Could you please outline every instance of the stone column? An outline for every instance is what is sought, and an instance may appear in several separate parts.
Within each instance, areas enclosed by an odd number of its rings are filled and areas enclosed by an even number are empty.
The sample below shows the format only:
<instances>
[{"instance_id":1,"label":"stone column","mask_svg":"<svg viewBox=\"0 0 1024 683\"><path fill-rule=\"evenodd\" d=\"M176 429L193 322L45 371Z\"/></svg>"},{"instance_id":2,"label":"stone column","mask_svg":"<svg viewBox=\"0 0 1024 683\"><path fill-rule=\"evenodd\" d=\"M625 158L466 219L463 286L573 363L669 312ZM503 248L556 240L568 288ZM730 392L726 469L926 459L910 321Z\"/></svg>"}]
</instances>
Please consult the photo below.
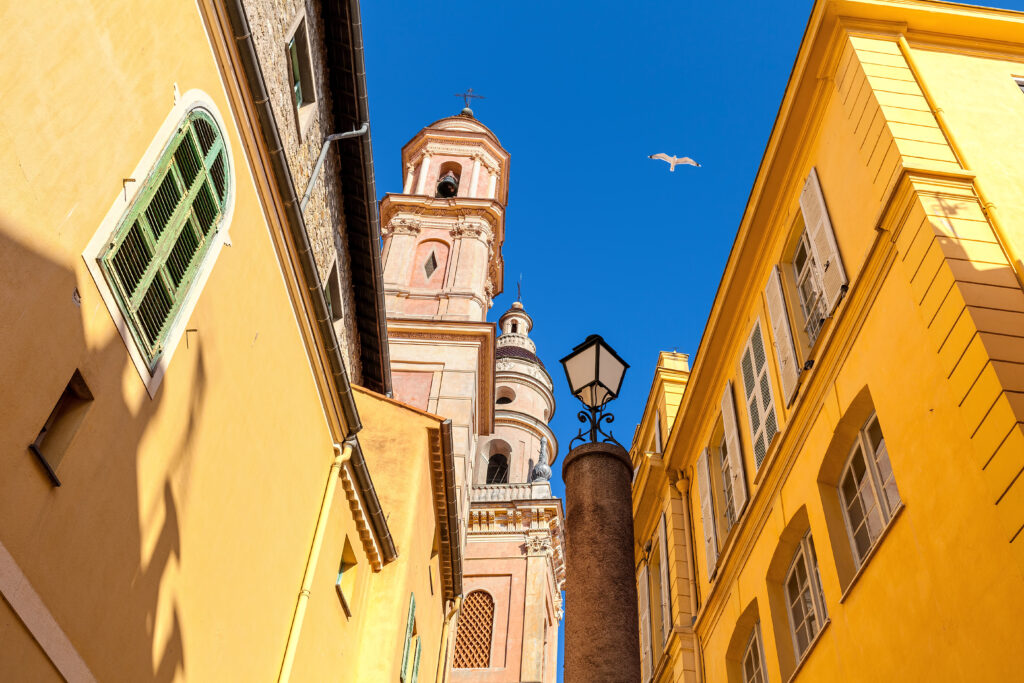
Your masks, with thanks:
<instances>
[{"instance_id":1,"label":"stone column","mask_svg":"<svg viewBox=\"0 0 1024 683\"><path fill-rule=\"evenodd\" d=\"M429 172L431 155L425 152L422 158L419 175L416 187L415 194L420 195L424 194L428 172Z\"/></svg>"},{"instance_id":2,"label":"stone column","mask_svg":"<svg viewBox=\"0 0 1024 683\"><path fill-rule=\"evenodd\" d=\"M588 683L595 681L636 682L640 680L640 655L631 492L632 469L628 453L620 446L603 443L589 443L575 448L567 455L562 466L566 492L566 557L564 683Z\"/></svg>"}]
</instances>

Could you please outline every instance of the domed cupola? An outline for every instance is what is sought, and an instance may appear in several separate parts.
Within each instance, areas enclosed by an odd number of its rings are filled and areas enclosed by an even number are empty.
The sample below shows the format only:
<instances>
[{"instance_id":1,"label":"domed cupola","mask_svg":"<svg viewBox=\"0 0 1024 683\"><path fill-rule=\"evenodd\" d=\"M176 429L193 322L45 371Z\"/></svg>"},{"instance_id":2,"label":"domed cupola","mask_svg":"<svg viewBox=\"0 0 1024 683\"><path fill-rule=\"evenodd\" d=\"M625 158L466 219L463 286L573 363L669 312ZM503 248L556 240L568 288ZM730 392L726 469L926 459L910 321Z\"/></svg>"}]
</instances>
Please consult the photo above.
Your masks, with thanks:
<instances>
[{"instance_id":1,"label":"domed cupola","mask_svg":"<svg viewBox=\"0 0 1024 683\"><path fill-rule=\"evenodd\" d=\"M496 354L496 359L512 358L535 363L543 369L544 365L536 354L536 347L533 341L528 336L533 326L533 320L525 311L521 302L517 301L499 319L500 336L496 340L497 347Z\"/></svg>"}]
</instances>

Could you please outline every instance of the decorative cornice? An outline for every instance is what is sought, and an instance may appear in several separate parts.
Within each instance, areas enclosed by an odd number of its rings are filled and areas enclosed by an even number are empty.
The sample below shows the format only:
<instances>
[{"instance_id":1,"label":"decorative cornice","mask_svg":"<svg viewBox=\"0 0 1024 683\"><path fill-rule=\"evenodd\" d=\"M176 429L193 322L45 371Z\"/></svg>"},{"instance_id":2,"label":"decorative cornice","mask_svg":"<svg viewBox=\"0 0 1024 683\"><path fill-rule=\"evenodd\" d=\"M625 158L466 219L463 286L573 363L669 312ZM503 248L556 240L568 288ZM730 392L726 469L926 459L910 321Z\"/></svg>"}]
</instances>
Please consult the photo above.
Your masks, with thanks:
<instances>
[{"instance_id":1,"label":"decorative cornice","mask_svg":"<svg viewBox=\"0 0 1024 683\"><path fill-rule=\"evenodd\" d=\"M339 471L343 488L346 494L363 548L373 571L378 572L382 570L382 561L379 549L371 531L363 503L356 489L353 479L350 462L345 462Z\"/></svg>"}]
</instances>

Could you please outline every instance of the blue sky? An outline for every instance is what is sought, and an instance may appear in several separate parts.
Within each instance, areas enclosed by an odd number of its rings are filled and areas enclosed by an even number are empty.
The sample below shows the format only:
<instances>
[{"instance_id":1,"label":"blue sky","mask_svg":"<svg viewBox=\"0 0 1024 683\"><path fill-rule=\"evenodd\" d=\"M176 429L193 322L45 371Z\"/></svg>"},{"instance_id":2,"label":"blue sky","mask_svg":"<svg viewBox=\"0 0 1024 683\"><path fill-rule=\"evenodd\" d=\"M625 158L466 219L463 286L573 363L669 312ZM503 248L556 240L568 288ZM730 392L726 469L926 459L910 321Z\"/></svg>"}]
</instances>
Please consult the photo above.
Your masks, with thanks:
<instances>
[{"instance_id":1,"label":"blue sky","mask_svg":"<svg viewBox=\"0 0 1024 683\"><path fill-rule=\"evenodd\" d=\"M471 87L487 98L472 104L478 119L491 128L512 156L504 254L506 269L505 293L496 300L491 320L510 306L521 273L524 305L535 321L534 340L555 382L558 408L551 424L561 445L552 484L561 493L561 461L577 429L577 404L569 392L558 360L589 334L601 333L630 365L621 397L613 404L615 436L627 447L644 405L659 350L695 352L810 13L812 0L790 0L782 3L666 1L610 2L421 2L374 0L361 3L378 195L401 191L400 149L422 126L460 111L462 100L452 96ZM695 158L702 168L680 167L670 174L666 163L646 158L656 152ZM1001 6L1024 10L1024 0L1002 0Z\"/></svg>"}]
</instances>

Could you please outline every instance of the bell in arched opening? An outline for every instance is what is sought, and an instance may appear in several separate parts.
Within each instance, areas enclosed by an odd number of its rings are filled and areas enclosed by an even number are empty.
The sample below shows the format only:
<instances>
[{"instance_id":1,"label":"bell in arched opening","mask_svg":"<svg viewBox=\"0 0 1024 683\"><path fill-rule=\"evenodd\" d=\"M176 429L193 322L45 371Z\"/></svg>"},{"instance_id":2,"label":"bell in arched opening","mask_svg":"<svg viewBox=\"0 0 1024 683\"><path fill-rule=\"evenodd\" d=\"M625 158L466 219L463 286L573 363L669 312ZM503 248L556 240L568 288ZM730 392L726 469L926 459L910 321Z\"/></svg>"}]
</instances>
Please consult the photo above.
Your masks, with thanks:
<instances>
[{"instance_id":1,"label":"bell in arched opening","mask_svg":"<svg viewBox=\"0 0 1024 683\"><path fill-rule=\"evenodd\" d=\"M459 178L450 170L443 174L438 183L436 196L441 197L448 198L456 196L458 190Z\"/></svg>"}]
</instances>

